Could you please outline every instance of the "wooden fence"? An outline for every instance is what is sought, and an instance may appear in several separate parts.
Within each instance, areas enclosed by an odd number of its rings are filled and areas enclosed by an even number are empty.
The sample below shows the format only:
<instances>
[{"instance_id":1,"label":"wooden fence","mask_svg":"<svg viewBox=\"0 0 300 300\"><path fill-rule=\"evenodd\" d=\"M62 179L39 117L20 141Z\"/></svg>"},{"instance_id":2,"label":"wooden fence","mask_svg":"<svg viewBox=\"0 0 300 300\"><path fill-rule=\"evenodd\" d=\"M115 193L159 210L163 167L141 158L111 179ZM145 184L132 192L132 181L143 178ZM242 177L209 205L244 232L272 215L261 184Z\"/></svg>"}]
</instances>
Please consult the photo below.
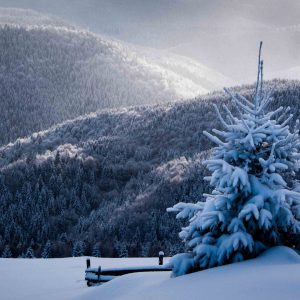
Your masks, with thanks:
<instances>
[{"instance_id":1,"label":"wooden fence","mask_svg":"<svg viewBox=\"0 0 300 300\"><path fill-rule=\"evenodd\" d=\"M102 269L100 265L98 268L92 268L91 265L90 259L86 260L87 267L85 273L85 279L87 282L87 286L91 286L100 284L105 283L117 277L122 275L140 272L152 272L173 271L170 267L163 265L163 256L164 256L163 252L159 252L159 266L146 266L132 267L112 268Z\"/></svg>"}]
</instances>

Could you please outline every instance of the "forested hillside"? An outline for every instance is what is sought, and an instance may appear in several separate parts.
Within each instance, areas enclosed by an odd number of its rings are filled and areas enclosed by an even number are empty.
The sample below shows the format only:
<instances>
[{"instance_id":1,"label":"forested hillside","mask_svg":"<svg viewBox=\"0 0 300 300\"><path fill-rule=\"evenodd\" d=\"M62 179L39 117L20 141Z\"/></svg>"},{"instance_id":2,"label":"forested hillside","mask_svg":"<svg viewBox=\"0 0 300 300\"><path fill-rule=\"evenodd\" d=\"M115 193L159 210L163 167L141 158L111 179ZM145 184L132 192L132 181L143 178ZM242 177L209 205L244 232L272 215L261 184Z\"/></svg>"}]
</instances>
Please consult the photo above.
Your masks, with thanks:
<instances>
[{"instance_id":1,"label":"forested hillside","mask_svg":"<svg viewBox=\"0 0 300 300\"><path fill-rule=\"evenodd\" d=\"M50 13L97 33L107 35L132 44L159 49L169 49L172 53L185 56L204 64L210 68L218 71L234 80L236 84L251 82L255 77L256 51L258 40L265 40L267 47L268 67L265 75L268 79L286 75L285 70L300 66L300 29L299 25L300 13L300 7L299 0L203 0L83 0L0 0L0 6L30 8L43 13ZM299 79L299 73L288 72L288 78Z\"/></svg>"},{"instance_id":2,"label":"forested hillside","mask_svg":"<svg viewBox=\"0 0 300 300\"><path fill-rule=\"evenodd\" d=\"M76 28L59 19L29 10L5 9L0 8L0 99L1 103L0 120L0 146L16 139L50 127L55 124L104 108L109 108L140 104L149 104L162 103L197 96L217 87L215 82L225 80L221 75L190 60L178 57L164 57L160 54L152 56L140 49L114 41L106 37L101 37L90 32Z\"/></svg>"},{"instance_id":3,"label":"forested hillside","mask_svg":"<svg viewBox=\"0 0 300 300\"><path fill-rule=\"evenodd\" d=\"M173 88L168 86L168 78L163 78L163 74L159 71L152 70L135 55L117 43L102 39L88 32L80 32L62 28L45 27L47 28L34 27L30 28L10 26L0 27L0 94L1 106L0 117L1 121L0 130L0 144L5 143L66 120L106 107L116 107L136 104L151 103L158 103L180 98Z\"/></svg>"},{"instance_id":4,"label":"forested hillside","mask_svg":"<svg viewBox=\"0 0 300 300\"><path fill-rule=\"evenodd\" d=\"M49 238L52 256L66 256L84 254L90 255L100 250L103 256L119 256L156 255L158 250L162 249L170 256L182 247L177 235L180 226L173 216L166 213L166 209L179 201L201 200L202 192L208 190L202 179L205 172L202 162L212 145L201 132L218 126L212 104L217 103L220 107L223 102L228 102L227 96L219 91L193 100L153 106L143 106L101 111L62 124L0 148L0 200L2 204L0 210L0 252L8 245L14 257L25 254L30 245L36 256L40 256ZM300 81L273 81L271 85L276 84L273 106L290 105L295 116L299 116L300 108ZM236 89L248 98L253 92L253 86L244 86Z\"/></svg>"},{"instance_id":5,"label":"forested hillside","mask_svg":"<svg viewBox=\"0 0 300 300\"><path fill-rule=\"evenodd\" d=\"M0 8L0 99L1 103L0 120L0 145L7 143L62 122L104 108L122 107L130 105L153 104L191 98L230 84L230 80L218 73L190 59L161 52L125 44L107 37L97 35L69 24L63 20L52 16L42 14L29 10Z\"/></svg>"}]
</instances>

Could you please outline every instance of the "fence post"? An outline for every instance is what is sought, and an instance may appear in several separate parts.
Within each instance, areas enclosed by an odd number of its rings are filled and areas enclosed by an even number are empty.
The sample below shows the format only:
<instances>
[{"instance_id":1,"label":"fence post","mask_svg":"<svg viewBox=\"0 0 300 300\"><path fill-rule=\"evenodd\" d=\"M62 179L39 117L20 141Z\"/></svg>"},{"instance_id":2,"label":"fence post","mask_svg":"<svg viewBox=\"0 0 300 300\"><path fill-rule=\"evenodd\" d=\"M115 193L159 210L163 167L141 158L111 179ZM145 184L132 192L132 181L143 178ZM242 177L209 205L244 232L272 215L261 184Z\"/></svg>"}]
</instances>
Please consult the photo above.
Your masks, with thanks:
<instances>
[{"instance_id":1,"label":"fence post","mask_svg":"<svg viewBox=\"0 0 300 300\"><path fill-rule=\"evenodd\" d=\"M97 271L98 275L97 273L98 277L98 281L100 282L101 270L101 266L98 267L98 273Z\"/></svg>"},{"instance_id":2,"label":"fence post","mask_svg":"<svg viewBox=\"0 0 300 300\"><path fill-rule=\"evenodd\" d=\"M163 265L164 252L162 251L160 251L159 254L159 265Z\"/></svg>"},{"instance_id":3,"label":"fence post","mask_svg":"<svg viewBox=\"0 0 300 300\"><path fill-rule=\"evenodd\" d=\"M89 269L91 265L90 259L88 259L90 258L86 259L86 263L87 269Z\"/></svg>"}]
</instances>

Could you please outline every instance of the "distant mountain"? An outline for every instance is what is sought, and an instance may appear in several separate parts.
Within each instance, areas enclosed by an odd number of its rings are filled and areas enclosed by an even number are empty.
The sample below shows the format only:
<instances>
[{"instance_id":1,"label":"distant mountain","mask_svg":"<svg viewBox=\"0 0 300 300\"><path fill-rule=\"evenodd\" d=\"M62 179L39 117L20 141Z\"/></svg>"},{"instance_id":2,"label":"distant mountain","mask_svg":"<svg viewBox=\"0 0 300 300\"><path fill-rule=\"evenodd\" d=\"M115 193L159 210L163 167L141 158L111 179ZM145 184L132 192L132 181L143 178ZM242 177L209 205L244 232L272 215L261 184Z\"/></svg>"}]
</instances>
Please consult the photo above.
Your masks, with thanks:
<instances>
[{"instance_id":1,"label":"distant mountain","mask_svg":"<svg viewBox=\"0 0 300 300\"><path fill-rule=\"evenodd\" d=\"M1 108L0 113L0 145L28 135L36 131L42 130L59 123L99 109L141 104L150 104L161 103L194 97L215 89L229 82L225 77L189 59L163 53L151 54L152 51L123 44L105 37L101 37L90 32L78 29L54 17L40 14L30 10L10 9L0 9L0 84L1 88L0 93Z\"/></svg>"},{"instance_id":2,"label":"distant mountain","mask_svg":"<svg viewBox=\"0 0 300 300\"><path fill-rule=\"evenodd\" d=\"M278 78L292 79L293 80L300 78L300 66L296 66L285 70L281 70L273 73L271 73L269 77Z\"/></svg>"},{"instance_id":3,"label":"distant mountain","mask_svg":"<svg viewBox=\"0 0 300 300\"><path fill-rule=\"evenodd\" d=\"M216 92L209 95L186 101L152 106L141 106L101 111L63 123L48 130L36 133L25 139L21 139L0 148L0 252L8 243L15 256L21 255L31 244L38 257L48 238L52 243L52 253L56 256L71 256L72 245L80 241L84 242L86 254L90 255L94 245L99 245L104 256L149 255L157 255L157 251L162 249L170 256L182 247L177 236L180 224L173 216L166 213L166 208L179 201L201 200L203 191L208 191L209 187L203 181L203 175L207 174L202 164L212 145L202 134L203 130L219 127L212 103L220 104L228 102L228 98L221 92ZM290 105L296 118L300 116L300 81L272 81L270 85L276 85L272 106ZM235 88L248 98L253 92L253 85Z\"/></svg>"},{"instance_id":4,"label":"distant mountain","mask_svg":"<svg viewBox=\"0 0 300 300\"><path fill-rule=\"evenodd\" d=\"M31 8L44 13L51 13L98 33L108 35L126 42L137 44L141 46L168 50L179 55L183 55L199 62L235 80L235 84L247 83L255 77L256 73L257 50L260 39L264 41L264 51L268 56L267 69L270 73L291 68L300 65L300 29L299 25L300 13L300 0L294 0L163 0L33 0L0 0L0 6Z\"/></svg>"},{"instance_id":5,"label":"distant mountain","mask_svg":"<svg viewBox=\"0 0 300 300\"><path fill-rule=\"evenodd\" d=\"M42 14L36 11L29 9L8 8L4 8L0 7L0 25L5 25L30 26L45 26L62 27L66 27L71 29L76 27L56 16L47 14ZM1 7L1 1L0 4Z\"/></svg>"}]
</instances>

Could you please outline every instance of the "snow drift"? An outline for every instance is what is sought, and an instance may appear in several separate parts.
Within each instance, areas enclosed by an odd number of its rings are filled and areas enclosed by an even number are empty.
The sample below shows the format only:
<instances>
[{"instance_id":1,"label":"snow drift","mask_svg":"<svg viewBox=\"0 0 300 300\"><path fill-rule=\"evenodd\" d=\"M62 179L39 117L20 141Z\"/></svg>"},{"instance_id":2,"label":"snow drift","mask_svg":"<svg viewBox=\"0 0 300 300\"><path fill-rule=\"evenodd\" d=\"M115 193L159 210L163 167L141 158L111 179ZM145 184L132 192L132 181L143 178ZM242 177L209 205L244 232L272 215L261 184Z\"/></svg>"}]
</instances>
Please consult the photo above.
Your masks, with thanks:
<instances>
[{"instance_id":1,"label":"snow drift","mask_svg":"<svg viewBox=\"0 0 300 300\"><path fill-rule=\"evenodd\" d=\"M291 300L295 300L299 298L300 288L299 284L300 268L300 258L298 254L289 248L283 247L277 247L267 251L259 258L239 263L211 269L172 279L169 274L157 274L153 273L145 274L133 274L120 277L102 286L90 290L76 298L81 300L98 299L96 298L115 300L137 300L141 299L148 300L160 299L169 300L182 300L186 299L193 300L203 299L212 300L217 300L221 299L228 300L264 300L268 299L277 300L287 299Z\"/></svg>"},{"instance_id":2,"label":"snow drift","mask_svg":"<svg viewBox=\"0 0 300 300\"><path fill-rule=\"evenodd\" d=\"M42 299L47 300L57 299L62 300L90 300L94 299L117 300L152 300L157 299L172 300L197 299L217 300L221 299L228 300L264 300L268 299L277 300L287 299L294 300L299 299L300 287L299 283L300 271L300 259L297 253L287 247L278 247L269 250L256 259L203 271L173 279L170 278L170 273L140 273L123 276L103 285L98 287L88 288L84 280L85 258L43 259L0 259L0 279L1 299L12 300ZM120 267L152 265L157 263L157 258L120 259L92 258L92 264L104 267Z\"/></svg>"}]
</instances>

